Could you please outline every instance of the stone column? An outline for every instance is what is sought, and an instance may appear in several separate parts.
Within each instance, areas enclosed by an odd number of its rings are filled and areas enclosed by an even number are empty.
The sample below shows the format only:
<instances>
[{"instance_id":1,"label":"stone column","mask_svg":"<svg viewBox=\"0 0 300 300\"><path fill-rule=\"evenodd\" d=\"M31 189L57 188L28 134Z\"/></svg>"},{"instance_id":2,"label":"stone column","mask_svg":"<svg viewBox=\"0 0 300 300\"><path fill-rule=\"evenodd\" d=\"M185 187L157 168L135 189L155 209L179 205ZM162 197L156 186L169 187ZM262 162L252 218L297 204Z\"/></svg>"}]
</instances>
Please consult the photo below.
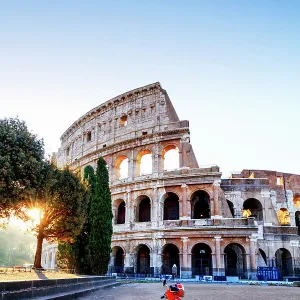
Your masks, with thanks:
<instances>
[{"instance_id":1,"label":"stone column","mask_svg":"<svg viewBox=\"0 0 300 300\"><path fill-rule=\"evenodd\" d=\"M222 268L222 264L221 249L221 236L216 236L214 237L215 241L215 252L216 264L213 268L213 275L220 275L218 276L224 275L225 271L224 272L224 268Z\"/></svg>"},{"instance_id":2,"label":"stone column","mask_svg":"<svg viewBox=\"0 0 300 300\"><path fill-rule=\"evenodd\" d=\"M191 269L191 264L189 264L188 249L188 242L189 238L187 237L181 237L182 245L182 257L181 274L182 278L190 278L192 274Z\"/></svg>"},{"instance_id":3,"label":"stone column","mask_svg":"<svg viewBox=\"0 0 300 300\"><path fill-rule=\"evenodd\" d=\"M221 218L221 203L219 203L219 196L220 184L220 180L215 180L213 184L213 191L214 207L214 211L211 211L211 215L215 218Z\"/></svg>"},{"instance_id":4,"label":"stone column","mask_svg":"<svg viewBox=\"0 0 300 300\"><path fill-rule=\"evenodd\" d=\"M256 252L257 244L257 239L254 237L250 237L250 270L252 279L254 279L253 276L255 277L256 276L257 266Z\"/></svg>"},{"instance_id":5,"label":"stone column","mask_svg":"<svg viewBox=\"0 0 300 300\"><path fill-rule=\"evenodd\" d=\"M181 210L182 214L180 218L180 219L185 220L187 220L188 216L187 218L187 186L186 184L182 184L181 187L182 191L181 200L181 204L182 208Z\"/></svg>"},{"instance_id":6,"label":"stone column","mask_svg":"<svg viewBox=\"0 0 300 300\"><path fill-rule=\"evenodd\" d=\"M128 223L126 224L130 223L131 213L131 201L130 196L131 194L129 190L127 190L126 193L127 198L125 202L125 224Z\"/></svg>"}]
</instances>

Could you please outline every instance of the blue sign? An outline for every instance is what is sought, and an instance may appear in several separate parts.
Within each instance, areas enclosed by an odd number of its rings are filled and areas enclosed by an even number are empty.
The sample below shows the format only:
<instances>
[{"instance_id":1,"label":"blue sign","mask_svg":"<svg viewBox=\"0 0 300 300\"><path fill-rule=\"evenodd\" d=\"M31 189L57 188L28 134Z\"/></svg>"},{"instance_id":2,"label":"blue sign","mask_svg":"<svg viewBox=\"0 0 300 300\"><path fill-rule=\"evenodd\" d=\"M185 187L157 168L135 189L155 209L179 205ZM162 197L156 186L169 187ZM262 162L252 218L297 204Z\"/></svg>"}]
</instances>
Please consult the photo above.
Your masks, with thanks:
<instances>
[{"instance_id":1,"label":"blue sign","mask_svg":"<svg viewBox=\"0 0 300 300\"><path fill-rule=\"evenodd\" d=\"M277 267L258 267L257 270L257 276L259 280L272 281L272 280L276 281L279 280L279 272Z\"/></svg>"}]
</instances>

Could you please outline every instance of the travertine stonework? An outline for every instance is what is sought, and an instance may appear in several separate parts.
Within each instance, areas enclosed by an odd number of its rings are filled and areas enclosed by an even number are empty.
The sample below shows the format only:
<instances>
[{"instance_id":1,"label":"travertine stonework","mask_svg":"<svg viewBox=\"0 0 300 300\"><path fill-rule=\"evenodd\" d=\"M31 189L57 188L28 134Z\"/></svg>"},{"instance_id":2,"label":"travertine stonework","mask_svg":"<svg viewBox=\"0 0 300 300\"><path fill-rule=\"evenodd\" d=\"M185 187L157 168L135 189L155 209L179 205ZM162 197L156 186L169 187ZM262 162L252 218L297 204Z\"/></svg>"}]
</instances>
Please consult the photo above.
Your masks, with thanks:
<instances>
[{"instance_id":1,"label":"travertine stonework","mask_svg":"<svg viewBox=\"0 0 300 300\"><path fill-rule=\"evenodd\" d=\"M267 171L245 170L229 179L222 181L218 166L199 168L190 141L189 121L180 121L166 91L157 82L128 92L116 97L93 109L76 121L61 137L61 146L57 154L57 162L60 167L68 166L73 170L82 172L85 166L90 165L95 168L97 159L101 156L106 160L109 172L114 218L114 232L112 242L111 272L122 273L154 274L171 273L173 264L177 266L177 274L183 277L198 275L228 275L246 277L255 276L258 266L275 265L280 268L281 276L294 275L298 272L299 246L295 216L300 206L297 196L300 191L300 179L298 175L285 174ZM171 160L176 169L169 168L168 153L173 153ZM150 165L143 162L146 157L152 161ZM144 171L145 165L149 170Z\"/></svg>"}]
</instances>

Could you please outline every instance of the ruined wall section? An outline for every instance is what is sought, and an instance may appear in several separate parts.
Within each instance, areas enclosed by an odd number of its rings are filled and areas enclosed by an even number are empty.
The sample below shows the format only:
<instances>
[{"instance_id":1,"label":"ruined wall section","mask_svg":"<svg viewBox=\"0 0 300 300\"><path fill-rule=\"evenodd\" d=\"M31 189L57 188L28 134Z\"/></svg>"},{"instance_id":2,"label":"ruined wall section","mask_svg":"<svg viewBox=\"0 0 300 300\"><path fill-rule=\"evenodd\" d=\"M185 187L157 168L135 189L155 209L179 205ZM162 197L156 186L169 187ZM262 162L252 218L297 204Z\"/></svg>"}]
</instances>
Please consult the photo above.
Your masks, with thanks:
<instances>
[{"instance_id":1,"label":"ruined wall section","mask_svg":"<svg viewBox=\"0 0 300 300\"><path fill-rule=\"evenodd\" d=\"M189 125L188 121L180 121L166 91L162 89L159 83L155 83L150 85L136 89L116 97L100 105L87 113L75 122L72 125L61 137L61 146L57 155L57 163L61 167L71 164L78 160L94 152L98 152L107 147L120 143L132 140L143 139L147 137L153 140L160 134L160 136L171 136L173 132L184 129L187 134L189 133ZM198 167L196 159L190 145L190 149L188 153L189 159L192 160L191 167Z\"/></svg>"}]
</instances>

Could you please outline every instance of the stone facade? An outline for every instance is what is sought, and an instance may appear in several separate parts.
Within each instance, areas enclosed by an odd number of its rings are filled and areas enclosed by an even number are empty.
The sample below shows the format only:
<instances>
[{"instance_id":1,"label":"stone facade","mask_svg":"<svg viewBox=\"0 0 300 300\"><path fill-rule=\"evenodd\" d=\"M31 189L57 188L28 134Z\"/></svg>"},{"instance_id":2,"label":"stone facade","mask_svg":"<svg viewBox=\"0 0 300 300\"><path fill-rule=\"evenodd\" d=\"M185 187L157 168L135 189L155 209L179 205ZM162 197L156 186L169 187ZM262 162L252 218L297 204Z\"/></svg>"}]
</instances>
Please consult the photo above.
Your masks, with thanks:
<instances>
[{"instance_id":1,"label":"stone facade","mask_svg":"<svg viewBox=\"0 0 300 300\"><path fill-rule=\"evenodd\" d=\"M254 278L258 266L276 265L280 268L282 276L287 275L291 276L298 272L299 246L295 217L296 211L300 210L297 196L300 191L300 176L266 171L245 170L229 179L222 181L218 166L199 168L190 140L189 121L180 121L166 91L158 83L154 83L128 92L112 99L91 110L71 125L61 137L61 146L56 156L58 167L67 166L76 172L83 172L84 167L90 165L95 168L97 160L101 155L107 163L110 179L114 227L110 271L118 273L135 273L149 275L170 274L172 266L176 263L180 277L189 277L197 275L229 275ZM280 225L279 218L284 221Z\"/></svg>"}]
</instances>

